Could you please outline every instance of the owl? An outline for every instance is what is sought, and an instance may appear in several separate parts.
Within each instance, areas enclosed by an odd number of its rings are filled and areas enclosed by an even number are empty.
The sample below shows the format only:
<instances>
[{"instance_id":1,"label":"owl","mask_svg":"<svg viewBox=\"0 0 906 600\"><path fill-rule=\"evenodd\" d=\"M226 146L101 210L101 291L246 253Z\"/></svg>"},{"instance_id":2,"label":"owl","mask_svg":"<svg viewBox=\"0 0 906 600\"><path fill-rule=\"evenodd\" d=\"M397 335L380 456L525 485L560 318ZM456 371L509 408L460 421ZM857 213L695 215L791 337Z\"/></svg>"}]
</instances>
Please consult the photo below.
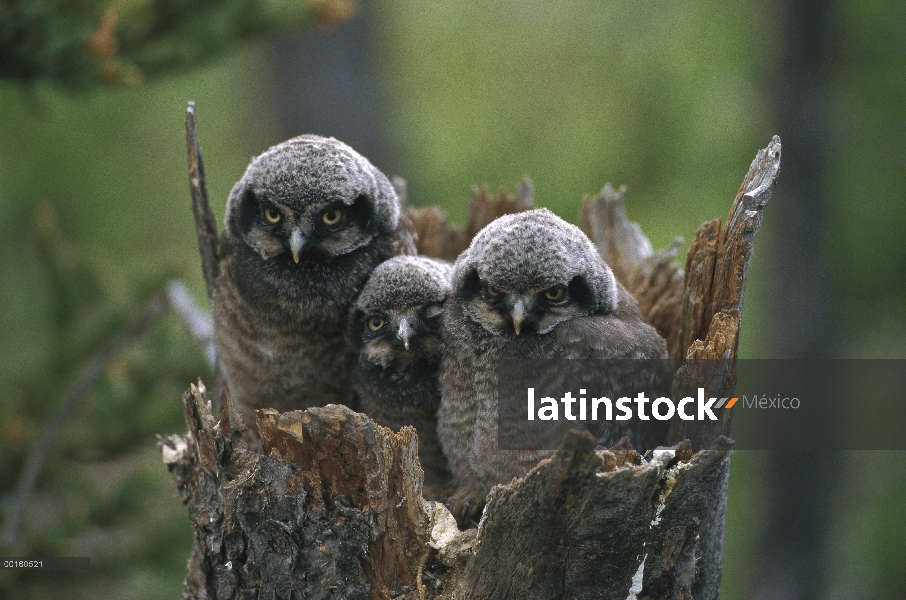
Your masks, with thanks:
<instances>
[{"instance_id":1,"label":"owl","mask_svg":"<svg viewBox=\"0 0 906 600\"><path fill-rule=\"evenodd\" d=\"M358 361L353 373L353 384L360 402L359 409L380 424L396 430L405 425L413 425L418 433L420 461L425 473L425 483L431 485L439 484L448 478L446 463L437 437L436 412L440 402L439 383L438 379L441 355L441 327L443 306L449 292L452 267L449 263L424 257L398 256L383 263L375 269L355 303L350 320L349 335L351 343L358 350Z\"/></svg>"},{"instance_id":2,"label":"owl","mask_svg":"<svg viewBox=\"0 0 906 600\"><path fill-rule=\"evenodd\" d=\"M491 487L523 475L551 452L547 450L498 450L498 362L507 359L550 359L667 358L666 342L642 319L632 296L619 284L586 235L544 208L501 217L480 231L455 263L450 296L443 311L444 345L441 373L442 400L438 413L438 433L456 483L456 492L448 503L461 525L478 514Z\"/></svg>"},{"instance_id":3,"label":"owl","mask_svg":"<svg viewBox=\"0 0 906 600\"><path fill-rule=\"evenodd\" d=\"M388 179L366 159L338 140L305 134L273 147L253 160L228 197L225 225L219 244L220 273L215 281L212 303L219 370L229 397L251 431L256 431L254 410L266 407L284 411L335 403L355 405L350 376L356 357L345 337L351 306L376 266L395 255L414 253L413 230Z\"/></svg>"}]
</instances>

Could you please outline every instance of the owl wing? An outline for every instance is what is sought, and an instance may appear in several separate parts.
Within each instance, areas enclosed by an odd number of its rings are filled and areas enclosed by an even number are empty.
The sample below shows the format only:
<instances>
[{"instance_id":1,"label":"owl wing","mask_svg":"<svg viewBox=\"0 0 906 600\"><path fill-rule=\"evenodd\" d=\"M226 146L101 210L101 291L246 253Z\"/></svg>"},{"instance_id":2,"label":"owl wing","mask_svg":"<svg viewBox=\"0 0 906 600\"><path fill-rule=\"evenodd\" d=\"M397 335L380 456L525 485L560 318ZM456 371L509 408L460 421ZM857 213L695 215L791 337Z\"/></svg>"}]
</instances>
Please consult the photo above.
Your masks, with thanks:
<instances>
[{"instance_id":1,"label":"owl wing","mask_svg":"<svg viewBox=\"0 0 906 600\"><path fill-rule=\"evenodd\" d=\"M568 364L560 367L561 389L576 392L580 389L586 389L589 397L608 396L614 403L621 397L635 398L642 391L650 399L669 395L671 379L665 341L630 306L605 316L590 316L573 319L556 327L558 358L571 359ZM669 426L668 422L651 419L644 421L634 418L628 421L602 420L587 423L587 427L596 437L600 446L610 447L627 435L635 449L642 451L655 447L664 440Z\"/></svg>"}]
</instances>

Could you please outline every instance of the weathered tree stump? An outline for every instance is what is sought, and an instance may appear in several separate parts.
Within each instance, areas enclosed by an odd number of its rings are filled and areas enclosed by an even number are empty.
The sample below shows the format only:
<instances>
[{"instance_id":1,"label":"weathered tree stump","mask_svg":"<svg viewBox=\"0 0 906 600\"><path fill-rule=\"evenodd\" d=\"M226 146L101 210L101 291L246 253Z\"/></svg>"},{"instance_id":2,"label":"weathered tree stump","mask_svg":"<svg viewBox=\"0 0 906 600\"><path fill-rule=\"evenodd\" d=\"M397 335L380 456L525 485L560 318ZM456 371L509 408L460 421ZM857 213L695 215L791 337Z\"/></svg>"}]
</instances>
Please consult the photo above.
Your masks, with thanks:
<instances>
[{"instance_id":1,"label":"weathered tree stump","mask_svg":"<svg viewBox=\"0 0 906 600\"><path fill-rule=\"evenodd\" d=\"M267 409L257 413L263 454L248 450L240 431L245 426L228 407L217 422L201 383L183 396L189 434L160 439L164 461L173 473L180 499L187 505L195 534L184 598L363 598L382 599L718 598L731 439L729 419L710 426L680 420L670 426L673 448L657 450L643 458L624 442L608 450L596 449L592 436L572 432L563 445L524 477L492 489L479 528L461 532L443 504L424 499L414 428L393 432L340 405L279 414ZM677 247L656 254L639 228L625 218L622 193L606 187L600 196L585 200L580 221L624 285L637 296L642 312L666 336L673 358L710 358L707 370L693 362L677 372L673 391L714 384L727 395L732 392L744 285L754 237L779 168L780 142L777 137L755 158L724 227L716 220L700 227L687 259L685 273L672 262ZM421 226L433 228L439 254L456 251L478 231L455 230L437 210L429 210ZM490 218L532 206L530 186L525 183L516 198L479 191L472 198Z\"/></svg>"}]
</instances>

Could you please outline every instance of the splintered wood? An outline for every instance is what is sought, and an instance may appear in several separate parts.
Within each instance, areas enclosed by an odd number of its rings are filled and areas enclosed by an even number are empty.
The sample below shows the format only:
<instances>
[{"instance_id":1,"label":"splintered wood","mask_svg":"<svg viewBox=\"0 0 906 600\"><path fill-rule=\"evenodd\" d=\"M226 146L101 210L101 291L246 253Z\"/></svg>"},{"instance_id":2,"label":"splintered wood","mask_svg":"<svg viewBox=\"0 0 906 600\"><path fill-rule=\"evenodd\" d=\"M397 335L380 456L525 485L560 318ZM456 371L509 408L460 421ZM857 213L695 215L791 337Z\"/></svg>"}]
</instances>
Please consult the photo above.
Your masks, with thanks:
<instances>
[{"instance_id":1,"label":"splintered wood","mask_svg":"<svg viewBox=\"0 0 906 600\"><path fill-rule=\"evenodd\" d=\"M230 434L212 417L204 385L192 386L183 398L189 429L187 437L171 436L159 442L166 462L176 481L180 499L187 505L196 535L184 592L188 598L244 598L253 590L256 597L415 598L420 565L429 548L432 505L421 498L422 473L417 460L417 443L414 430L407 427L396 433L375 424L365 416L338 405L280 414L268 409L259 412L258 421L265 454L250 450L239 434Z\"/></svg>"},{"instance_id":2,"label":"splintered wood","mask_svg":"<svg viewBox=\"0 0 906 600\"><path fill-rule=\"evenodd\" d=\"M418 236L416 244L419 255L446 260L452 263L467 248L476 234L493 220L505 215L534 209L534 194L531 181L525 177L518 186L515 197L502 188L493 197L486 186L472 189L465 228L458 228L450 223L446 214L437 207L417 208L408 208L407 214L413 223Z\"/></svg>"}]
</instances>

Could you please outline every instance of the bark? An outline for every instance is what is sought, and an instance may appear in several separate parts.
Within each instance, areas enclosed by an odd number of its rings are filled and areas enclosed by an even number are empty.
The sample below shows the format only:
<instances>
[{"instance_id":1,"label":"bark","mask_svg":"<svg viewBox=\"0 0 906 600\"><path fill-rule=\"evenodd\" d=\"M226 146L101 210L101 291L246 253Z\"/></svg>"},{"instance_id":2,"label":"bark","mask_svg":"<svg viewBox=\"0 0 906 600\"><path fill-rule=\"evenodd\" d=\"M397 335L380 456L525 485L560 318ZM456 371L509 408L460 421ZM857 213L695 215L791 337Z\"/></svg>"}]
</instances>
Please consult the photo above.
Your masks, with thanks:
<instances>
[{"instance_id":1,"label":"bark","mask_svg":"<svg viewBox=\"0 0 906 600\"><path fill-rule=\"evenodd\" d=\"M424 499L415 432L407 426L395 433L340 405L279 414L271 410L258 411L257 425L265 452L251 452L242 439L243 422L229 410L216 422L201 383L183 396L189 434L161 439L160 447L193 523L195 540L184 592L185 598L370 598L377 599L718 598L730 453L730 420L708 427L670 426L674 447L639 456L625 441L608 450L596 449L590 434L572 433L560 448L523 477L492 489L478 529L461 531L444 505ZM779 166L780 141L776 138L755 158L723 228L718 220L701 227L687 258L685 275L672 261L677 246L656 254L639 228L626 219L622 193L609 188L584 203L580 222L624 284L637 296L643 312L669 340L673 357L718 359L707 364L690 361L674 379L674 392L702 386L731 395L745 280L755 236ZM525 182L516 196L475 191L466 228L453 228L435 208L416 228L431 223L437 255L448 258L496 215L532 207L530 183Z\"/></svg>"}]
</instances>

